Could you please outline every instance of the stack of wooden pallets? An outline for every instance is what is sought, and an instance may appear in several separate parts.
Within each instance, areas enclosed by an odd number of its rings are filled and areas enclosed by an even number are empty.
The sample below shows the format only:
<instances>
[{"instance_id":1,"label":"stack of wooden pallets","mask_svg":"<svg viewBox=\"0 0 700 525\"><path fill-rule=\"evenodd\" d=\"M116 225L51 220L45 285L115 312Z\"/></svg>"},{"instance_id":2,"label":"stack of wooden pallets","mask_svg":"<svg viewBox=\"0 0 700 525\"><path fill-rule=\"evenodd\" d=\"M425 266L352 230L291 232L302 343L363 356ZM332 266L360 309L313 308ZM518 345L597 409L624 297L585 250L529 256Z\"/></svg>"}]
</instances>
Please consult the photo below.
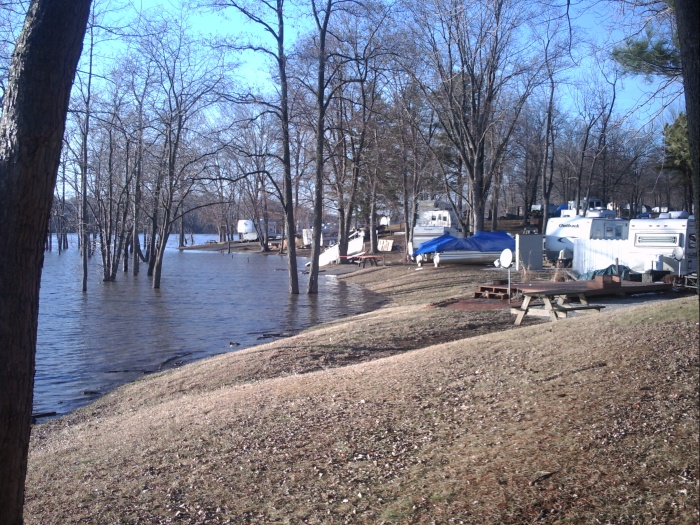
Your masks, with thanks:
<instances>
[{"instance_id":1,"label":"stack of wooden pallets","mask_svg":"<svg viewBox=\"0 0 700 525\"><path fill-rule=\"evenodd\" d=\"M506 300L509 298L508 293L508 288L507 284L495 283L491 285L480 285L479 290L474 293L474 298L499 299ZM515 287L511 287L511 296L517 291Z\"/></svg>"}]
</instances>

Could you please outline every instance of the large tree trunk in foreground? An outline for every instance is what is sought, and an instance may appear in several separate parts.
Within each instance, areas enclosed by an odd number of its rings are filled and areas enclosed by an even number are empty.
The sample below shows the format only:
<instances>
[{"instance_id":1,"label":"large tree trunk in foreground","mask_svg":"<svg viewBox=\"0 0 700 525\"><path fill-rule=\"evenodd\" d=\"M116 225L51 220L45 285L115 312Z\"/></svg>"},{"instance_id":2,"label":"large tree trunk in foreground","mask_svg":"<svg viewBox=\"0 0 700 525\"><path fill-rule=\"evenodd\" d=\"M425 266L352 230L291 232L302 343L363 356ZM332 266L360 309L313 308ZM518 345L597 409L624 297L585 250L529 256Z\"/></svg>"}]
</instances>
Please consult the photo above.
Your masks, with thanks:
<instances>
[{"instance_id":1,"label":"large tree trunk in foreground","mask_svg":"<svg viewBox=\"0 0 700 525\"><path fill-rule=\"evenodd\" d=\"M24 27L16 46L0 125L0 467L0 524L22 524L24 492L33 395L40 278L43 261L43 250L56 178L70 92L80 54L90 7L90 0L33 0Z\"/></svg>"},{"instance_id":2,"label":"large tree trunk in foreground","mask_svg":"<svg viewBox=\"0 0 700 525\"><path fill-rule=\"evenodd\" d=\"M696 0L676 0L676 13L683 71L683 76L691 157L694 212L696 216L696 239L700 239L700 220L697 220L700 213L700 38L697 29L697 25L700 20L700 3ZM700 257L700 243L696 242L697 257Z\"/></svg>"}]
</instances>

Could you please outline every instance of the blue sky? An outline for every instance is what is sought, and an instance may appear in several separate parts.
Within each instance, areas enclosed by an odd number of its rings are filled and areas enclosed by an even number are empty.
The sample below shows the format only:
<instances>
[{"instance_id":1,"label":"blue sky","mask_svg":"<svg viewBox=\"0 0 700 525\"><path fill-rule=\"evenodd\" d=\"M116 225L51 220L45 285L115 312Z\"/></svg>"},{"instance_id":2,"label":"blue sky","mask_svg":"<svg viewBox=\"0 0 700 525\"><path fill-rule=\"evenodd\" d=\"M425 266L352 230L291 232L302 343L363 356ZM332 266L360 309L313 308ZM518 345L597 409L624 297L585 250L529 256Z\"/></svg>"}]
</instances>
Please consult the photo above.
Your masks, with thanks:
<instances>
[{"instance_id":1,"label":"blue sky","mask_svg":"<svg viewBox=\"0 0 700 525\"><path fill-rule=\"evenodd\" d=\"M663 92L657 92L661 82L658 78L645 78L639 75L624 75L619 78L616 105L618 112L644 124L659 117L667 121L672 120L678 112L682 111L684 106L680 83L676 83ZM640 28L640 19L633 19L629 10L623 14L620 10L621 2L584 0L578 3L572 1L571 15L575 22L581 29L581 37L600 48L603 52L609 54L613 47L623 42L624 38ZM580 72L584 79L591 69L595 69L594 59L590 58L582 64ZM668 109L662 109L669 104Z\"/></svg>"},{"instance_id":2,"label":"blue sky","mask_svg":"<svg viewBox=\"0 0 700 525\"><path fill-rule=\"evenodd\" d=\"M682 110L682 96L678 99L679 86L662 94L656 93L659 84L658 79L653 78L649 81L639 76L622 76L618 81L616 106L618 114L625 115L642 126L655 119L659 124L659 116L666 121L672 120L674 114ZM578 27L577 42L586 41L608 52L614 43L620 42L632 28L626 27L630 19L629 14L621 15L618 8L620 3L591 0L583 0L579 2L573 1L569 13L572 23ZM191 14L191 21L195 30L205 34L220 33L246 35L253 38L262 38L262 42L268 45L272 42L255 24L248 22L231 7L222 12L214 13L192 8L192 2L184 2ZM238 77L254 81L265 81L267 77L267 66L263 65L262 55L255 53L246 53ZM566 76L585 82L596 68L594 58L584 59L579 68ZM132 0L134 4L147 9L164 5L178 6L178 0ZM289 44L299 29L298 25L289 23L286 29ZM662 110L663 106L671 101L676 96L675 102L666 110ZM578 45L577 54L585 53L583 45ZM561 93L562 100L567 97L566 93Z\"/></svg>"}]
</instances>

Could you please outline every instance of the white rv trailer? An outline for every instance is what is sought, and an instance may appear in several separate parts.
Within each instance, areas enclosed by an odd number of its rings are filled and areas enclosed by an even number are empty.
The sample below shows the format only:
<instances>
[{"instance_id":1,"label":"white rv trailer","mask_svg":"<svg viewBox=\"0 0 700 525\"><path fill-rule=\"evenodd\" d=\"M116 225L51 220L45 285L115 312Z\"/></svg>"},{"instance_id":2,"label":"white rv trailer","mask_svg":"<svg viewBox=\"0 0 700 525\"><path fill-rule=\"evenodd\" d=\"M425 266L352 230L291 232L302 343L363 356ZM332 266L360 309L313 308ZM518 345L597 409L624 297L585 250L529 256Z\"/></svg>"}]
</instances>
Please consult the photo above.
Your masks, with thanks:
<instances>
[{"instance_id":1,"label":"white rv trailer","mask_svg":"<svg viewBox=\"0 0 700 525\"><path fill-rule=\"evenodd\" d=\"M695 218L686 214L680 218L634 219L630 221L629 237L625 252L620 262L635 271L642 272L649 270L669 271L675 274L685 275L698 271L698 265L696 247Z\"/></svg>"},{"instance_id":2,"label":"white rv trailer","mask_svg":"<svg viewBox=\"0 0 700 525\"><path fill-rule=\"evenodd\" d=\"M247 219L239 220L237 224L237 231L239 235L241 240L248 241L254 241L258 239L258 234L255 228L255 224L253 220Z\"/></svg>"},{"instance_id":3,"label":"white rv trailer","mask_svg":"<svg viewBox=\"0 0 700 525\"><path fill-rule=\"evenodd\" d=\"M576 216L572 217L550 218L547 224L545 235L545 255L549 261L555 261L559 259L570 259L574 256L574 239L615 239L620 240L628 238L630 221L626 219L612 218L593 213L586 217Z\"/></svg>"},{"instance_id":4,"label":"white rv trailer","mask_svg":"<svg viewBox=\"0 0 700 525\"><path fill-rule=\"evenodd\" d=\"M688 275L698 271L696 248L695 220L686 214L682 218L666 219L634 219L629 222L629 235L624 239L613 242L599 239L574 239L573 269L581 273L604 268L612 264L618 263L640 273L650 271L666 271L678 275Z\"/></svg>"}]
</instances>

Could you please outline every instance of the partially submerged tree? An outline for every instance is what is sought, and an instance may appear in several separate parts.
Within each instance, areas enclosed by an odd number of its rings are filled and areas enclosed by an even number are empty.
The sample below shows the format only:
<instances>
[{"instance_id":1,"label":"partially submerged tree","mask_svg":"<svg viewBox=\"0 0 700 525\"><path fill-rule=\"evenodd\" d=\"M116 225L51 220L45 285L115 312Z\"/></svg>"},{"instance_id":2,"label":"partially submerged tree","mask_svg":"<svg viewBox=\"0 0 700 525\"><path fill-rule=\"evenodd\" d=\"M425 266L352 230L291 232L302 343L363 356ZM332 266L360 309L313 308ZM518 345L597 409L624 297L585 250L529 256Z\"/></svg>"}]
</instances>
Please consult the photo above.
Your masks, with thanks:
<instances>
[{"instance_id":1,"label":"partially submerged tree","mask_svg":"<svg viewBox=\"0 0 700 525\"><path fill-rule=\"evenodd\" d=\"M161 14L147 25L148 30L140 43L140 49L153 69L155 91L153 98L158 147L155 181L152 192L150 259L148 273L153 279L153 288L159 288L166 245L173 226L185 210L184 204L186 198L192 190L199 174L205 171L206 161L224 147L216 139L217 132L208 126L207 111L213 111L227 89L225 68L223 58L204 53L188 31L188 22L184 12L176 15Z\"/></svg>"},{"instance_id":2,"label":"partially submerged tree","mask_svg":"<svg viewBox=\"0 0 700 525\"><path fill-rule=\"evenodd\" d=\"M316 82L313 88L315 99L315 142L316 146L315 159L313 241L311 255L311 262L307 287L307 294L318 294L319 259L321 251L321 236L323 219L324 197L324 165L325 161L324 152L326 124L326 114L331 97L328 87L332 79L327 78L326 71L328 61L327 48L327 39L329 35L329 26L332 13L346 0L310 0L314 20L316 28Z\"/></svg>"},{"instance_id":3,"label":"partially submerged tree","mask_svg":"<svg viewBox=\"0 0 700 525\"><path fill-rule=\"evenodd\" d=\"M260 101L267 111L274 113L279 120L280 132L280 155L283 171L281 195L285 219L285 229L288 240L288 266L289 288L291 294L299 294L295 239L296 229L294 212L296 203L293 197L292 162L290 125L291 119L289 96L287 43L286 38L286 13L284 0L262 1L257 2L230 0L204 0L204 4L219 8L232 7L249 21L257 25L267 36L272 38L272 45L268 46L256 44L252 42L246 43L238 48L260 53L274 61L277 93L277 100L268 100ZM249 101L252 97L246 97Z\"/></svg>"}]
</instances>

